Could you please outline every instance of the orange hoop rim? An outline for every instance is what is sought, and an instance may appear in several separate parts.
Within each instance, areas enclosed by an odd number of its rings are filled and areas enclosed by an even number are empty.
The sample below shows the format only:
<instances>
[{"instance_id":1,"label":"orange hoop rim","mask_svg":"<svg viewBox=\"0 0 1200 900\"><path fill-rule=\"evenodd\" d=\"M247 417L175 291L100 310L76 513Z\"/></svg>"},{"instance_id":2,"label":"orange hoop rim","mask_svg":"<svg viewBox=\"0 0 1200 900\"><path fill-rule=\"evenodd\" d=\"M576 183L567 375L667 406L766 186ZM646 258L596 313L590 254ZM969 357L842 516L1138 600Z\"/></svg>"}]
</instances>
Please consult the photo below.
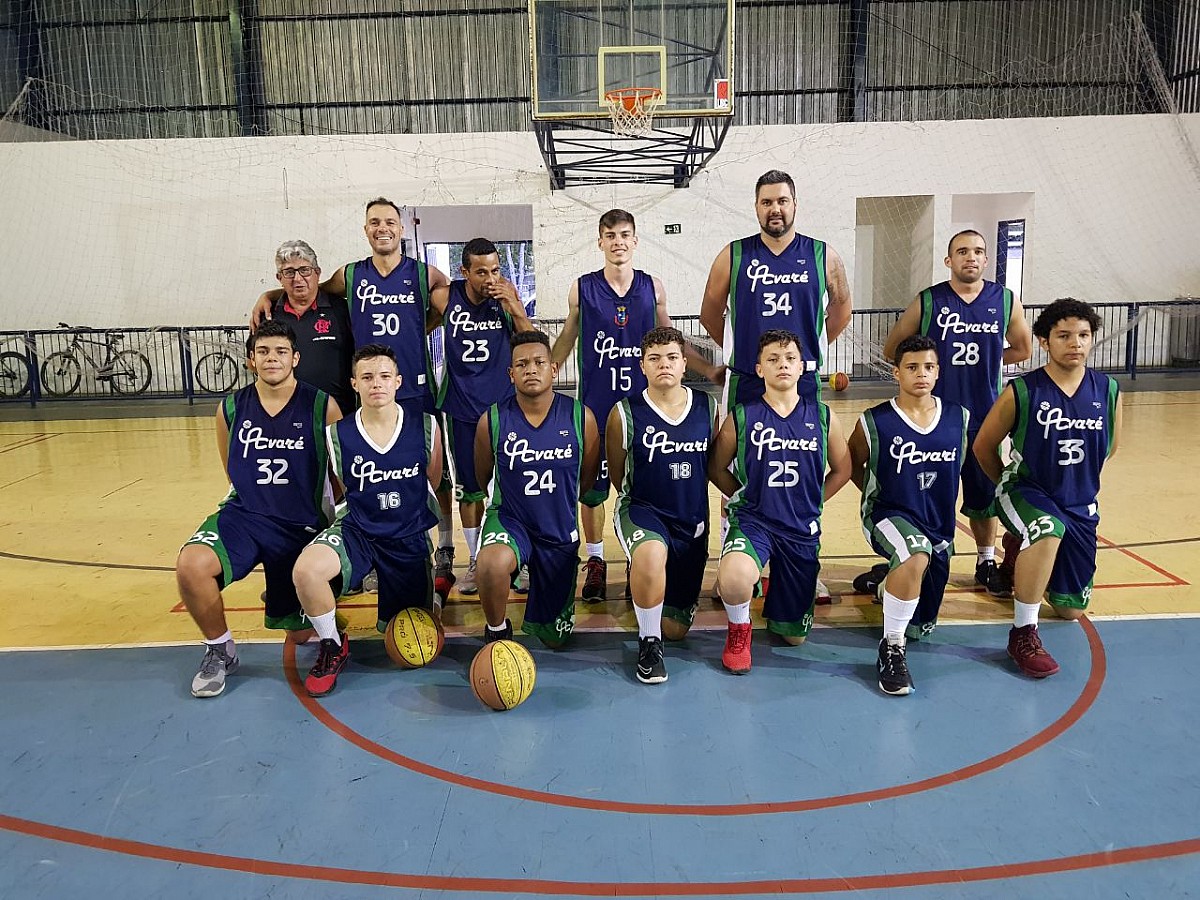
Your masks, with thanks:
<instances>
[{"instance_id":1,"label":"orange hoop rim","mask_svg":"<svg viewBox=\"0 0 1200 900\"><path fill-rule=\"evenodd\" d=\"M663 92L659 88L629 87L606 91L605 96L606 101L612 106L620 105L625 111L630 112L640 111L656 105L661 100Z\"/></svg>"}]
</instances>

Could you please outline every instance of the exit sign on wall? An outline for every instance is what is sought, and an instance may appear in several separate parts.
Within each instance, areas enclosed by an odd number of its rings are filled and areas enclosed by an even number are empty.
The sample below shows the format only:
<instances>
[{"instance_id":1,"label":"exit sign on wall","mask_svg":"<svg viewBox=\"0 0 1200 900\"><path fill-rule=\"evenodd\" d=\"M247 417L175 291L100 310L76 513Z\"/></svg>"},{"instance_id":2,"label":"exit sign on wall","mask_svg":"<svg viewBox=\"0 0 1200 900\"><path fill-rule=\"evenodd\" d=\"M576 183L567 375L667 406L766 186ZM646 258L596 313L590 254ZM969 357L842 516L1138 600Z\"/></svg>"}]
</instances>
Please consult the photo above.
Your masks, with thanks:
<instances>
[{"instance_id":1,"label":"exit sign on wall","mask_svg":"<svg viewBox=\"0 0 1200 900\"><path fill-rule=\"evenodd\" d=\"M681 224L668 224L664 226L664 233L669 235L681 233Z\"/></svg>"}]
</instances>

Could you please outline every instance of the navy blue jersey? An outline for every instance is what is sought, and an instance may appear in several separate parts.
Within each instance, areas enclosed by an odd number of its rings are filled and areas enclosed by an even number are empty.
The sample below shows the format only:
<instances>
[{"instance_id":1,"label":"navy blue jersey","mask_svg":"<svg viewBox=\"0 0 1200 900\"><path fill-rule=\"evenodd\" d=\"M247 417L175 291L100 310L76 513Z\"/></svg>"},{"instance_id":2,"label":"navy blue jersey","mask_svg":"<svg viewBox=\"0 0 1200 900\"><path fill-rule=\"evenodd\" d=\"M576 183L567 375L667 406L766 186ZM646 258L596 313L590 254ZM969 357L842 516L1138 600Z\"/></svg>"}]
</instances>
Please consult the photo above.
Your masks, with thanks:
<instances>
[{"instance_id":1,"label":"navy blue jersey","mask_svg":"<svg viewBox=\"0 0 1200 900\"><path fill-rule=\"evenodd\" d=\"M373 342L386 345L394 351L402 381L396 396L398 402L420 398L428 402L427 412L432 409L433 374L426 336L426 321L429 304L428 272L425 263L406 257L385 277L376 269L371 258L347 265L345 270L346 294L356 348Z\"/></svg>"},{"instance_id":2,"label":"navy blue jersey","mask_svg":"<svg viewBox=\"0 0 1200 900\"><path fill-rule=\"evenodd\" d=\"M826 247L825 242L797 233L791 244L777 256L766 246L760 234L731 242L730 292L723 345L726 364L740 375L754 379L760 336L768 330L787 329L800 338L800 353L808 369L819 368L827 346L825 322L828 299L826 284Z\"/></svg>"},{"instance_id":3,"label":"navy blue jersey","mask_svg":"<svg viewBox=\"0 0 1200 900\"><path fill-rule=\"evenodd\" d=\"M498 300L489 298L476 305L467 298L466 281L456 280L451 283L444 319L445 368L439 390L439 409L457 420L477 421L490 405L513 395L514 388L506 370L511 360L510 337L514 327L511 318L502 308Z\"/></svg>"},{"instance_id":4,"label":"navy blue jersey","mask_svg":"<svg viewBox=\"0 0 1200 900\"><path fill-rule=\"evenodd\" d=\"M489 505L522 524L532 539L554 544L578 542L577 509L580 473L583 455L584 420L582 403L556 393L546 417L538 427L531 425L514 397L493 405L488 411L489 438L495 459L492 478L488 487Z\"/></svg>"},{"instance_id":5,"label":"navy blue jersey","mask_svg":"<svg viewBox=\"0 0 1200 900\"><path fill-rule=\"evenodd\" d=\"M734 410L737 445L733 474L742 485L729 500L728 508L731 524L744 518L786 535L815 538L819 536L828 438L829 410L823 402L802 399L787 417L781 416L763 400L737 405Z\"/></svg>"},{"instance_id":6,"label":"navy blue jersey","mask_svg":"<svg viewBox=\"0 0 1200 900\"><path fill-rule=\"evenodd\" d=\"M427 413L415 418L410 408L399 407L396 431L386 446L376 446L367 435L361 420L363 410L330 426L327 431L330 456L335 472L345 488L345 506L339 510L339 521L348 520L360 531L375 540L401 539L425 532L438 523L438 507L436 497L428 480L428 467L433 451L433 419Z\"/></svg>"},{"instance_id":7,"label":"navy blue jersey","mask_svg":"<svg viewBox=\"0 0 1200 900\"><path fill-rule=\"evenodd\" d=\"M323 437L329 397L323 392L303 382L298 382L291 398L278 414L271 416L263 407L255 385L250 385L226 397L221 406L222 415L229 431L228 454L228 474L232 488L227 504L286 523L318 528L326 524L321 504L326 484L327 458Z\"/></svg>"},{"instance_id":8,"label":"navy blue jersey","mask_svg":"<svg viewBox=\"0 0 1200 900\"><path fill-rule=\"evenodd\" d=\"M632 284L624 296L617 295L600 270L578 277L577 288L580 315L576 359L580 385L578 396L593 413L602 433L609 413L618 400L642 392L647 383L640 366L642 337L656 326L656 300L653 278L645 272L635 270Z\"/></svg>"},{"instance_id":9,"label":"navy blue jersey","mask_svg":"<svg viewBox=\"0 0 1200 900\"><path fill-rule=\"evenodd\" d=\"M956 512L960 473L967 450L968 413L963 407L936 399L937 411L931 424L921 429L907 417L893 399L866 410L860 420L869 451L861 504L863 526L869 542L872 521L879 516L897 516L905 519L935 545L951 545L955 536Z\"/></svg>"},{"instance_id":10,"label":"navy blue jersey","mask_svg":"<svg viewBox=\"0 0 1200 900\"><path fill-rule=\"evenodd\" d=\"M928 288L920 294L921 318L919 333L936 341L940 372L933 394L944 400L964 407L971 412L973 430L977 430L998 397L1001 388L1004 342L1013 302L1012 292L996 283L985 281L981 293L970 303L965 302L946 281Z\"/></svg>"},{"instance_id":11,"label":"navy blue jersey","mask_svg":"<svg viewBox=\"0 0 1200 900\"><path fill-rule=\"evenodd\" d=\"M707 461L715 414L715 401L711 396L685 388L689 396L689 405L679 421L672 421L650 402L646 391L621 401L619 405L626 459L620 501L622 509L631 503L649 508L699 535L703 533L708 520Z\"/></svg>"},{"instance_id":12,"label":"navy blue jersey","mask_svg":"<svg viewBox=\"0 0 1200 900\"><path fill-rule=\"evenodd\" d=\"M1009 465L1001 479L1001 489L1012 482L1033 484L1068 510L1085 509L1095 503L1099 492L1100 472L1112 448L1119 392L1116 380L1087 368L1082 382L1073 397L1068 397L1042 367L1011 381L1016 408Z\"/></svg>"}]
</instances>

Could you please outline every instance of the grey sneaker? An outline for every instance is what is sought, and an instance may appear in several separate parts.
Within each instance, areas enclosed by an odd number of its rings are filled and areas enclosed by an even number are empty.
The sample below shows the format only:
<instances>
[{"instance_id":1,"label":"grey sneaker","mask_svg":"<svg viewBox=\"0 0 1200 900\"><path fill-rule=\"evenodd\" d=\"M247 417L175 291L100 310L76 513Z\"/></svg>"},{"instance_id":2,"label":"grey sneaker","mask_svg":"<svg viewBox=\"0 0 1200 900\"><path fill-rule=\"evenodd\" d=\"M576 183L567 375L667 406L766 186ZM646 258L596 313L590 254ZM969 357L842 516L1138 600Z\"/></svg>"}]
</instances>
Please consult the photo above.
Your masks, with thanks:
<instances>
[{"instance_id":1,"label":"grey sneaker","mask_svg":"<svg viewBox=\"0 0 1200 900\"><path fill-rule=\"evenodd\" d=\"M528 594L530 587L529 571L527 566L522 566L513 582L513 590L519 594Z\"/></svg>"},{"instance_id":2,"label":"grey sneaker","mask_svg":"<svg viewBox=\"0 0 1200 900\"><path fill-rule=\"evenodd\" d=\"M474 595L478 593L477 574L476 560L472 558L463 576L458 580L457 585L460 594L467 595Z\"/></svg>"},{"instance_id":3,"label":"grey sneaker","mask_svg":"<svg viewBox=\"0 0 1200 900\"><path fill-rule=\"evenodd\" d=\"M435 580L439 578L450 578L453 573L453 566L455 551L453 547L440 547L435 550L434 557L434 566L433 573Z\"/></svg>"},{"instance_id":4,"label":"grey sneaker","mask_svg":"<svg viewBox=\"0 0 1200 900\"><path fill-rule=\"evenodd\" d=\"M218 696L224 691L227 676L236 672L240 663L233 640L229 640L223 646L207 645L200 669L193 679L190 691L195 698L206 698Z\"/></svg>"}]
</instances>

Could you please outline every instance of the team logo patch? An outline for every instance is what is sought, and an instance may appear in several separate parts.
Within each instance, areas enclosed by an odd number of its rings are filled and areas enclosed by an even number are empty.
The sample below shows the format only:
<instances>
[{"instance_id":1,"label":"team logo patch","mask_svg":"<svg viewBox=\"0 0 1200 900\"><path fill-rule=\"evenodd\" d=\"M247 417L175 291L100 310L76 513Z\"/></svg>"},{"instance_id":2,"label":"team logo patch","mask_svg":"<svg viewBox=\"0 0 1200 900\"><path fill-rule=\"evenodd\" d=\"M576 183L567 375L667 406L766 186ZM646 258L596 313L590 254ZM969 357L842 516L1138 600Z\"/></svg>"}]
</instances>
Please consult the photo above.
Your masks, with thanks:
<instances>
[{"instance_id":1,"label":"team logo patch","mask_svg":"<svg viewBox=\"0 0 1200 900\"><path fill-rule=\"evenodd\" d=\"M331 325L328 319L320 318L314 325L314 330L319 334L328 334L331 328Z\"/></svg>"},{"instance_id":2,"label":"team logo patch","mask_svg":"<svg viewBox=\"0 0 1200 900\"><path fill-rule=\"evenodd\" d=\"M616 325L623 328L628 324L628 312L626 306L618 306L615 314L613 320Z\"/></svg>"}]
</instances>

